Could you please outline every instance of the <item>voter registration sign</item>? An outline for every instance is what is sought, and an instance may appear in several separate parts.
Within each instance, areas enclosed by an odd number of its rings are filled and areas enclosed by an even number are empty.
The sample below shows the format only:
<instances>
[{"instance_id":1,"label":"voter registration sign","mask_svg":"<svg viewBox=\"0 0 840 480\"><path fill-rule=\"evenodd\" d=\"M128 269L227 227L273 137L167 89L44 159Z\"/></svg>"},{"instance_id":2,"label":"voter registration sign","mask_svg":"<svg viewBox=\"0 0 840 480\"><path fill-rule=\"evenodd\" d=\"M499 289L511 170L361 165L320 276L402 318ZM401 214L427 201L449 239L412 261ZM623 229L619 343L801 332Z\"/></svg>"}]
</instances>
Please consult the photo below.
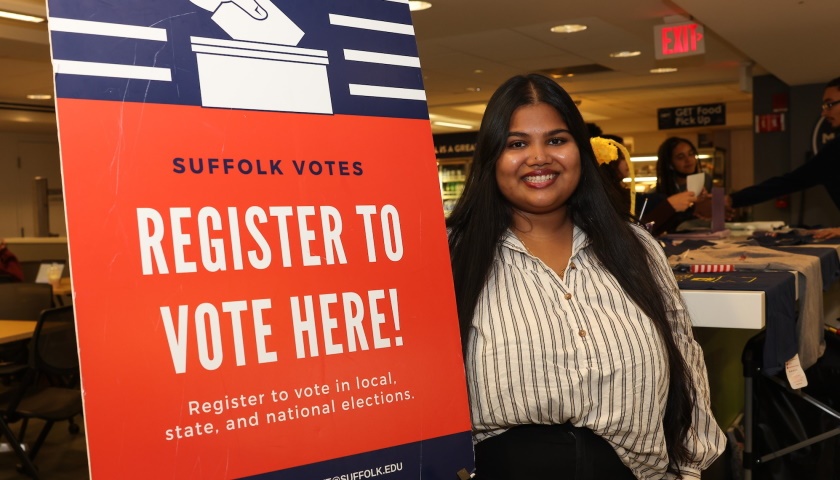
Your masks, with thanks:
<instances>
[{"instance_id":1,"label":"voter registration sign","mask_svg":"<svg viewBox=\"0 0 840 480\"><path fill-rule=\"evenodd\" d=\"M472 443L457 318L431 132L407 0L113 0L48 1L67 221L91 474L93 479L339 479L380 477L384 480L454 478L473 469Z\"/></svg>"}]
</instances>

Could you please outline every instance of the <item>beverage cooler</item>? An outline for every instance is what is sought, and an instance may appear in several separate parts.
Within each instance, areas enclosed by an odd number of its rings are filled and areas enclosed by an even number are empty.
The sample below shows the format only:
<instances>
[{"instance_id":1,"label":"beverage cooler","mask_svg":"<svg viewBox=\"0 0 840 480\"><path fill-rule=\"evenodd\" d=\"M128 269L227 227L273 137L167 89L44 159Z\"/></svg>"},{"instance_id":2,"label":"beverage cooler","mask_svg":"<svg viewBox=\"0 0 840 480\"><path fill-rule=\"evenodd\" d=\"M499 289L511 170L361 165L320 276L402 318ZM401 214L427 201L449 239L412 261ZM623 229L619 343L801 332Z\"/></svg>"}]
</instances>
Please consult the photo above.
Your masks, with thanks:
<instances>
[{"instance_id":1,"label":"beverage cooler","mask_svg":"<svg viewBox=\"0 0 840 480\"><path fill-rule=\"evenodd\" d=\"M453 158L449 159L438 160L438 172L442 198L444 213L447 217L461 196L471 162L471 158Z\"/></svg>"},{"instance_id":2,"label":"beverage cooler","mask_svg":"<svg viewBox=\"0 0 840 480\"><path fill-rule=\"evenodd\" d=\"M468 175L472 160L477 132L461 132L463 133L440 134L433 135L444 215L448 216L461 196Z\"/></svg>"}]
</instances>

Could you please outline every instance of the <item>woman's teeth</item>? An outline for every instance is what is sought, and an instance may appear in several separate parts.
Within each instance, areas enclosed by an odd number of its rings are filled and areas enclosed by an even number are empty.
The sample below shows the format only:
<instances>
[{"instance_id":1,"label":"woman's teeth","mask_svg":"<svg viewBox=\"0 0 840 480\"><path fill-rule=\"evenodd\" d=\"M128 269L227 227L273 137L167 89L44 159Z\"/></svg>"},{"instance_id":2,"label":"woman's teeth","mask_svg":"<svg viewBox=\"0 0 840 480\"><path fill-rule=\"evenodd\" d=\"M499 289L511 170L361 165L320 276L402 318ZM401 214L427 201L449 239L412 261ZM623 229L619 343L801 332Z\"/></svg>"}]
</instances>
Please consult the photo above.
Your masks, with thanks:
<instances>
[{"instance_id":1,"label":"woman's teeth","mask_svg":"<svg viewBox=\"0 0 840 480\"><path fill-rule=\"evenodd\" d=\"M559 174L550 174L531 176L526 176L526 181L533 183L541 183L546 182L556 177Z\"/></svg>"}]
</instances>

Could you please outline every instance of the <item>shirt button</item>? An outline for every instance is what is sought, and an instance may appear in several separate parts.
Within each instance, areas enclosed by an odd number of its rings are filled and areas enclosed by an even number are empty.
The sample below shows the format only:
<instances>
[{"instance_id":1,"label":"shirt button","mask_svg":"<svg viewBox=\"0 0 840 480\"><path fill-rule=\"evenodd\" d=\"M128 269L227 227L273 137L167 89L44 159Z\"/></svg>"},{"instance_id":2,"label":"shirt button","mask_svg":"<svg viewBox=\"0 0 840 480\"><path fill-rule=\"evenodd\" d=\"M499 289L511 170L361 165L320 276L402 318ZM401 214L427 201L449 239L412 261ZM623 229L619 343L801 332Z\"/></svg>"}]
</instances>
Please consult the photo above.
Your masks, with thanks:
<instances>
[{"instance_id":1,"label":"shirt button","mask_svg":"<svg viewBox=\"0 0 840 480\"><path fill-rule=\"evenodd\" d=\"M566 300L570 300L572 298L572 294L570 293L566 293L564 297Z\"/></svg>"},{"instance_id":2,"label":"shirt button","mask_svg":"<svg viewBox=\"0 0 840 480\"><path fill-rule=\"evenodd\" d=\"M569 266L569 268L573 270L576 269L576 264L575 266L574 262L571 262Z\"/></svg>"},{"instance_id":3,"label":"shirt button","mask_svg":"<svg viewBox=\"0 0 840 480\"><path fill-rule=\"evenodd\" d=\"M587 332L583 329L580 329L579 332L578 331L580 337L586 337Z\"/></svg>"}]
</instances>

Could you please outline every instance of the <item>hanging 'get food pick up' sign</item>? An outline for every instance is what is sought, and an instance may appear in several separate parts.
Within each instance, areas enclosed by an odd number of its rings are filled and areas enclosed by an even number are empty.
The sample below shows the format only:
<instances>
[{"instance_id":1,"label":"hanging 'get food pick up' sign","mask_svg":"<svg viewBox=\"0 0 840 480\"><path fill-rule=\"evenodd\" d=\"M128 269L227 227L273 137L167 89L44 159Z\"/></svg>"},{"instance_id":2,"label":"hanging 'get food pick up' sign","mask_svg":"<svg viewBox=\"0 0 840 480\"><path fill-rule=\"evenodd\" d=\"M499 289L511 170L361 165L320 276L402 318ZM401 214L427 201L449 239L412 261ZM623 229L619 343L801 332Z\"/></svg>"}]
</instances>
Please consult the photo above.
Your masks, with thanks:
<instances>
[{"instance_id":1,"label":"hanging 'get food pick up' sign","mask_svg":"<svg viewBox=\"0 0 840 480\"><path fill-rule=\"evenodd\" d=\"M460 345L432 139L409 10L406 0L114 0L48 1L56 96L91 474L93 479L344 479L381 477L385 480L456 478L458 470L472 470L472 448Z\"/></svg>"}]
</instances>

